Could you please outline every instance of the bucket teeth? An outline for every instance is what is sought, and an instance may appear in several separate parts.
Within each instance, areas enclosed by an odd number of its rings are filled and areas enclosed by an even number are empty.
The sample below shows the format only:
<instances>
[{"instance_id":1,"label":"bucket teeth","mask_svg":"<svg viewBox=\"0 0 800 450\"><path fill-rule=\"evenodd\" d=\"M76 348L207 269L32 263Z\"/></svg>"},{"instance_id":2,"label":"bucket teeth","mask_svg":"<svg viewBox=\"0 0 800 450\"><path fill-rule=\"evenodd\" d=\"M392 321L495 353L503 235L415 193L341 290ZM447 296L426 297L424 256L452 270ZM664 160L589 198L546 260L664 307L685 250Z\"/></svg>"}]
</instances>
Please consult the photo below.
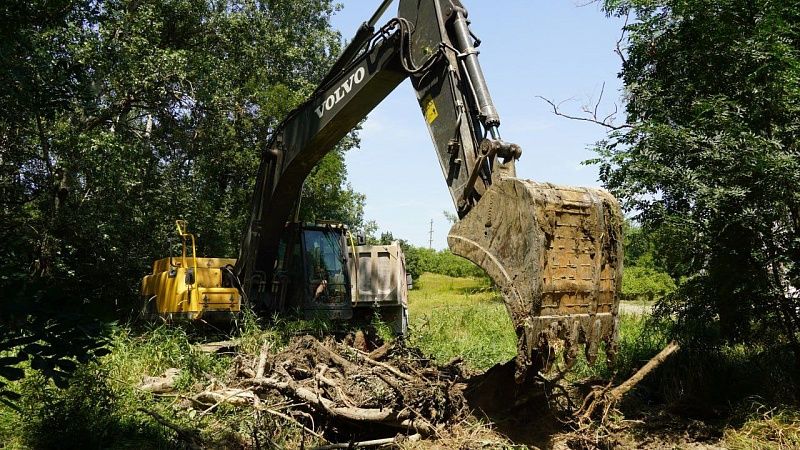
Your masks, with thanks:
<instances>
[{"instance_id":1,"label":"bucket teeth","mask_svg":"<svg viewBox=\"0 0 800 450\"><path fill-rule=\"evenodd\" d=\"M559 186L514 178L502 178L490 187L471 211L450 229L448 243L453 253L465 257L484 269L501 291L517 335L517 380L521 382L529 368L546 369L554 358L556 348L563 346L565 362L569 366L578 354L580 346L585 345L586 358L591 361L595 360L601 341L612 352L615 340L622 267L622 216L618 203L608 192L600 189Z\"/></svg>"}]
</instances>

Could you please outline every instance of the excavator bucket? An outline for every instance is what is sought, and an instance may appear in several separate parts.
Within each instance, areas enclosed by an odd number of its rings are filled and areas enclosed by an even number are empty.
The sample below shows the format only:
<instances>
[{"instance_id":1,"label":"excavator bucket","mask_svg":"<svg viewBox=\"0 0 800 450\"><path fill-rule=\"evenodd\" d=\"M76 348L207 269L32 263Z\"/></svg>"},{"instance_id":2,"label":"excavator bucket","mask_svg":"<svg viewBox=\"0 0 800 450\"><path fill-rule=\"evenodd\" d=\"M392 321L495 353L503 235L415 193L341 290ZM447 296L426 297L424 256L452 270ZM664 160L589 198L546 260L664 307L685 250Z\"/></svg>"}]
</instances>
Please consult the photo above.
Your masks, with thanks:
<instances>
[{"instance_id":1,"label":"excavator bucket","mask_svg":"<svg viewBox=\"0 0 800 450\"><path fill-rule=\"evenodd\" d=\"M607 356L614 354L622 266L622 215L617 201L606 191L599 189L560 186L507 177L493 183L468 214L451 228L447 242L454 253L470 260L485 270L501 291L517 335L516 380L521 383L530 369L547 371L556 358L558 349L563 351L565 365L569 368L582 348L590 362L596 358L600 342L604 342Z\"/></svg>"}]
</instances>

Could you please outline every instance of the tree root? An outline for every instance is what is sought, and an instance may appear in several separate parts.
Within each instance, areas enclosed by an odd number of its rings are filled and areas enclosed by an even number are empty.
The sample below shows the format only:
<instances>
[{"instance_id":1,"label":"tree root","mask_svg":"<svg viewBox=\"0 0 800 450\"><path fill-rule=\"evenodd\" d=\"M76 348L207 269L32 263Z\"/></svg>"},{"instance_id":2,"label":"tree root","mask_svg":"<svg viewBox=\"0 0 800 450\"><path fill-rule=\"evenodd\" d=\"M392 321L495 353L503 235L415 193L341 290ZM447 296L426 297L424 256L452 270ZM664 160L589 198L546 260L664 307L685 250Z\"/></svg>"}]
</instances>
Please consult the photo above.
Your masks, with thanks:
<instances>
[{"instance_id":1,"label":"tree root","mask_svg":"<svg viewBox=\"0 0 800 450\"><path fill-rule=\"evenodd\" d=\"M649 361L632 376L627 380L618 386L611 388L613 381L604 386L596 386L585 398L582 405L574 414L576 421L582 428L597 419L602 426L607 423L608 417L622 398L626 394L650 373L665 361L675 352L680 349L680 345L673 341Z\"/></svg>"},{"instance_id":2,"label":"tree root","mask_svg":"<svg viewBox=\"0 0 800 450\"><path fill-rule=\"evenodd\" d=\"M206 414L224 404L239 408L253 408L256 414L263 412L293 423L320 439L325 435L314 427L314 417L326 419L318 422L329 424L333 422L360 430L375 425L403 433L394 438L337 444L321 448L344 448L383 445L410 438L404 434L412 434L412 440L435 434L439 428L463 419L467 412L458 377L452 375L452 366L442 367L449 373L440 373L438 368L423 359L417 360L412 365L393 352L395 344L382 346L374 356L384 360L379 362L368 354L332 341L321 342L309 335L293 339L288 348L277 354L271 354L272 347L266 343L261 347L258 358L247 363L250 367L239 367L234 370L226 386L214 379L207 389L188 398L194 408ZM283 404L285 398L293 402L293 414L284 414L271 405ZM293 416L299 413L311 419L299 421Z\"/></svg>"}]
</instances>

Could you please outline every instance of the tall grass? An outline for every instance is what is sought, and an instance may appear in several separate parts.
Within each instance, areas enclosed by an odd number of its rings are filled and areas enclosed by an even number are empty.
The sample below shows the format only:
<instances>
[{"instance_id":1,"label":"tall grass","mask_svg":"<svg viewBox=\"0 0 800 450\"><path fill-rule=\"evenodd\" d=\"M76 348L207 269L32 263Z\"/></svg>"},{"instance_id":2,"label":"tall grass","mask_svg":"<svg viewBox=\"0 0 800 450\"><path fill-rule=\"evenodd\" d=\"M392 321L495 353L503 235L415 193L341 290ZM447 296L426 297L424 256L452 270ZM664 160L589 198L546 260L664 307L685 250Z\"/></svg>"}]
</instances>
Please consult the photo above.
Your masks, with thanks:
<instances>
[{"instance_id":1,"label":"tall grass","mask_svg":"<svg viewBox=\"0 0 800 450\"><path fill-rule=\"evenodd\" d=\"M80 366L72 378L67 389L59 389L37 372L29 370L26 377L12 387L23 396L18 404L19 411L5 409L0 417L0 439L12 448L173 448L177 443L173 432L156 423L138 408L146 408L167 416L174 415L169 407L161 403L150 394L139 391L136 387L146 375L160 375L168 367L181 368L181 376L178 382L180 388L186 390L197 380L207 374L222 375L227 368L228 362L199 352L190 343L186 331L179 327L162 326L137 334L122 326L116 329L111 338L111 353L93 362ZM182 420L187 426L193 424L188 420Z\"/></svg>"},{"instance_id":2,"label":"tall grass","mask_svg":"<svg viewBox=\"0 0 800 450\"><path fill-rule=\"evenodd\" d=\"M419 289L411 290L409 302L410 342L442 363L460 355L474 369L484 370L495 364L512 359L516 352L516 338L511 321L500 295L490 288L488 280L480 278L454 278L443 275L424 273L417 282Z\"/></svg>"},{"instance_id":3,"label":"tall grass","mask_svg":"<svg viewBox=\"0 0 800 450\"><path fill-rule=\"evenodd\" d=\"M195 344L206 339L193 329L172 325L133 331L128 327L118 327L111 338L110 353L97 361L81 366L66 389L58 389L52 383L32 371L22 380L11 387L23 396L18 403L19 411L0 407L0 439L3 448L52 448L155 449L182 448L185 444L174 431L158 423L141 409L151 411L165 418L173 424L188 430L197 430L197 434L213 448L239 448L240 436L258 437L262 445L291 447L303 439L297 428L269 416L253 415L250 408L242 410L222 405L209 414L201 414L185 404L193 394L205 389L215 379L223 383L229 381L233 358L201 352ZM241 333L242 351L252 354L257 353L264 341L271 340L278 349L294 325L280 329L263 329L251 317L244 320ZM137 387L145 376L158 376L169 368L180 369L175 393L157 397Z\"/></svg>"},{"instance_id":4,"label":"tall grass","mask_svg":"<svg viewBox=\"0 0 800 450\"><path fill-rule=\"evenodd\" d=\"M727 448L746 450L790 450L800 448L800 411L783 408L772 408L760 407L751 413L742 426L735 428L729 428L724 431L723 442Z\"/></svg>"}]
</instances>

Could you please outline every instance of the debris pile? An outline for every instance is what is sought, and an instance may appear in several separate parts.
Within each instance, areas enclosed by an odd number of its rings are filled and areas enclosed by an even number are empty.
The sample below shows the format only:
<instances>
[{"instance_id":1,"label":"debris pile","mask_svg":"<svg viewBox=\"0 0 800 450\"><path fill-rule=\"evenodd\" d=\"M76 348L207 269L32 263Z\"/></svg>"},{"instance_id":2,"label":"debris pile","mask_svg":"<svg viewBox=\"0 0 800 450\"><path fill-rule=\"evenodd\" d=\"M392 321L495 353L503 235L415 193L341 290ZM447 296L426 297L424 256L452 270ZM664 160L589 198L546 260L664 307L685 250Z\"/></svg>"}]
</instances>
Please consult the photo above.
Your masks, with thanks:
<instances>
[{"instance_id":1,"label":"debris pile","mask_svg":"<svg viewBox=\"0 0 800 450\"><path fill-rule=\"evenodd\" d=\"M400 341L387 343L369 353L329 337L321 341L310 335L293 337L286 347L276 353L268 343L263 344L258 359L249 359L240 354L228 380L224 383L215 380L205 390L188 398L195 409L207 412L225 403L241 407L250 407L269 414L279 414L285 419L293 421L314 435L337 433L357 435L360 428L374 437L376 429L385 429L388 434L401 434L417 438L434 434L440 429L464 419L470 414L463 395L466 377L459 359L439 366L416 350L407 347ZM172 372L162 379L149 379L140 388L155 392L169 390L170 378L174 379L177 374ZM293 404L292 408L283 412L271 410L269 406L287 400Z\"/></svg>"}]
</instances>

